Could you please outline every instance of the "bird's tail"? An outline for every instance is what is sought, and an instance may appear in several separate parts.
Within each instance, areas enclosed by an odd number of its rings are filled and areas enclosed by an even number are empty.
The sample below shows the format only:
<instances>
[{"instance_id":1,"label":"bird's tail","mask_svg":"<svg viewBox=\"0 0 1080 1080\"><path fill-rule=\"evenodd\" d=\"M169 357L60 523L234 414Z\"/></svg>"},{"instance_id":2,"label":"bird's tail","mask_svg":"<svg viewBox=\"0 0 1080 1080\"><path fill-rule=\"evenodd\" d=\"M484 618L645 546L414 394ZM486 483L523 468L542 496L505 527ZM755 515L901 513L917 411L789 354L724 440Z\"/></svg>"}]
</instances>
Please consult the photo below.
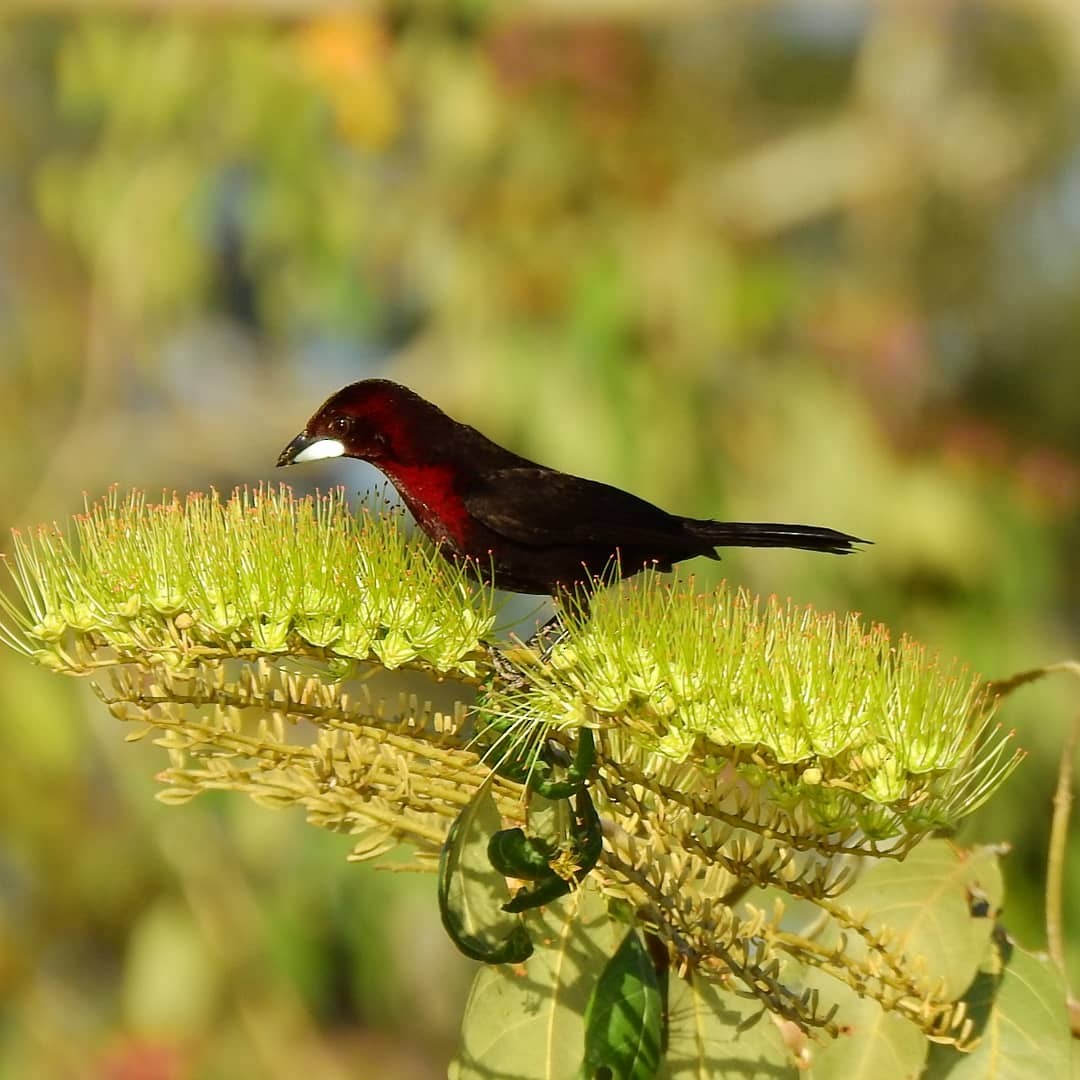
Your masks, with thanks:
<instances>
[{"instance_id":1,"label":"bird's tail","mask_svg":"<svg viewBox=\"0 0 1080 1080\"><path fill-rule=\"evenodd\" d=\"M871 543L858 537L825 527L770 523L725 522L708 520L686 519L684 523L688 532L713 546L732 546L792 548L840 554L848 554L858 550L852 545Z\"/></svg>"}]
</instances>

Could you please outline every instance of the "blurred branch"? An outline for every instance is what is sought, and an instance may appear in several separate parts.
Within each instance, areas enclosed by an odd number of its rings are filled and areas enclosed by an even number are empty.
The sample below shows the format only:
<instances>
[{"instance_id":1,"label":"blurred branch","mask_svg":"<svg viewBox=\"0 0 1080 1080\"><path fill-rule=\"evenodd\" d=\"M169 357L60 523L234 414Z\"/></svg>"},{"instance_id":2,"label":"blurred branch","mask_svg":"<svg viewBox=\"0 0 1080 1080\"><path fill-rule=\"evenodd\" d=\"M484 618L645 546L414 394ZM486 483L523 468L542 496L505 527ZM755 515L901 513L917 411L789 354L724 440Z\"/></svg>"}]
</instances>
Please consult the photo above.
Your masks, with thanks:
<instances>
[{"instance_id":1,"label":"blurred branch","mask_svg":"<svg viewBox=\"0 0 1080 1080\"><path fill-rule=\"evenodd\" d=\"M1005 679L988 682L987 687L990 692L1003 697L1019 687L1039 680L1048 675L1060 673L1071 674L1080 678L1080 661L1069 659L1042 667L1023 671Z\"/></svg>"},{"instance_id":2,"label":"blurred branch","mask_svg":"<svg viewBox=\"0 0 1080 1080\"><path fill-rule=\"evenodd\" d=\"M1046 882L1046 920L1048 947L1052 959L1067 981L1066 953L1063 932L1063 907L1069 819L1073 797L1072 785L1073 761L1080 738L1080 718L1074 718L1065 737L1062 748L1056 788L1052 803L1053 807ZM1065 673L1080 677L1080 661L1066 660L1041 668L1026 670L1007 679L988 683L988 690L1003 697L1021 686L1037 681L1049 674ZM1080 1002L1072 994L1070 988L1068 1002L1070 1024L1074 1035L1080 1037Z\"/></svg>"},{"instance_id":3,"label":"blurred branch","mask_svg":"<svg viewBox=\"0 0 1080 1080\"><path fill-rule=\"evenodd\" d=\"M1057 787L1053 799L1053 810L1048 857L1046 914L1048 946L1051 957L1063 975L1067 977L1066 955L1063 934L1063 900L1069 817L1073 800L1072 782L1074 757L1080 738L1080 718L1074 718L1062 748ZM1070 1019L1075 1035L1080 1012L1070 990L1069 1001Z\"/></svg>"},{"instance_id":4,"label":"blurred branch","mask_svg":"<svg viewBox=\"0 0 1080 1080\"><path fill-rule=\"evenodd\" d=\"M906 150L886 129L851 119L842 120L781 137L718 168L706 182L705 198L714 215L727 225L753 233L775 233L793 227L856 202L893 196L915 182ZM800 183L792 184L792 177L799 177Z\"/></svg>"},{"instance_id":5,"label":"blurred branch","mask_svg":"<svg viewBox=\"0 0 1080 1080\"><path fill-rule=\"evenodd\" d=\"M703 201L722 225L750 234L771 234L794 228L830 214L846 212L864 203L893 201L923 187L929 179L974 198L1023 168L1035 144L1029 135L976 102L959 100L943 115L938 115L934 129L922 134L876 110L866 110L814 128L802 129L755 149L705 175Z\"/></svg>"}]
</instances>

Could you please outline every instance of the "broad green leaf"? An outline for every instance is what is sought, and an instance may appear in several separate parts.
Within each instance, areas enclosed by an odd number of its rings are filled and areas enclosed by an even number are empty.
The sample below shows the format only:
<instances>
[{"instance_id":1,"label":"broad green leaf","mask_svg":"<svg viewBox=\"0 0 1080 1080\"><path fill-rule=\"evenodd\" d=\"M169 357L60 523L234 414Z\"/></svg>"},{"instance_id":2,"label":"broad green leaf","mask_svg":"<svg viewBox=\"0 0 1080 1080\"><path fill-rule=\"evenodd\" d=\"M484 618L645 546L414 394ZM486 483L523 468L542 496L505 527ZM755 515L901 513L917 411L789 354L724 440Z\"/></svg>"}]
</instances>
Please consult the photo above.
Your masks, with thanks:
<instances>
[{"instance_id":1,"label":"broad green leaf","mask_svg":"<svg viewBox=\"0 0 1080 1080\"><path fill-rule=\"evenodd\" d=\"M877 860L843 896L842 902L860 922L876 932L887 928L892 936L890 951L902 952L909 962L921 957L931 982L943 981L948 998L957 998L969 984L986 953L995 914L1002 902L1003 886L995 850L987 847L964 851L945 841L925 841L902 862ZM874 1000L857 996L848 986L819 971L808 971L804 985L820 990L823 1007L838 1004L837 1020L844 1032L838 1039L814 1050L812 1076L817 1080L866 1077L875 1080L897 1080L920 1076L930 1043L913 1023L883 1010ZM853 960L866 950L855 935L848 934L846 952ZM819 938L824 943L834 943L840 934L834 925Z\"/></svg>"},{"instance_id":2,"label":"broad green leaf","mask_svg":"<svg viewBox=\"0 0 1080 1080\"><path fill-rule=\"evenodd\" d=\"M686 978L670 977L668 993L668 1038L665 1058L659 1075L665 1080L796 1080L799 1075L779 1029L770 1016L757 1002L738 996L692 973Z\"/></svg>"},{"instance_id":3,"label":"broad green leaf","mask_svg":"<svg viewBox=\"0 0 1080 1080\"><path fill-rule=\"evenodd\" d=\"M841 902L874 932L887 927L896 935L889 950L902 952L910 962L922 956L932 981L944 980L946 998L958 998L970 984L986 952L996 913L1002 904L1003 886L996 850L987 846L964 851L945 841L931 840L921 844L901 862L878 859L841 898ZM855 955L859 943L849 934L849 955Z\"/></svg>"},{"instance_id":4,"label":"broad green leaf","mask_svg":"<svg viewBox=\"0 0 1080 1080\"><path fill-rule=\"evenodd\" d=\"M557 845L563 841L569 832L571 820L571 810L569 801L565 799L550 800L531 792L528 809L528 833L539 836L553 844Z\"/></svg>"},{"instance_id":5,"label":"broad green leaf","mask_svg":"<svg viewBox=\"0 0 1080 1080\"><path fill-rule=\"evenodd\" d=\"M492 867L488 855L488 840L503 824L489 790L484 785L455 821L443 847L439 870L438 893L440 912L445 929L460 951L471 958L486 963L519 963L530 955L533 948L521 917L507 913L501 909L510 896L505 878Z\"/></svg>"},{"instance_id":6,"label":"broad green leaf","mask_svg":"<svg viewBox=\"0 0 1080 1080\"><path fill-rule=\"evenodd\" d=\"M844 1029L836 1039L810 1045L811 1067L799 1076L808 1080L914 1080L921 1076L929 1045L928 1040L914 1024L894 1013L884 1011L875 1000L859 996L847 986L816 972L806 982L821 989L823 1002L839 1004L837 1019Z\"/></svg>"},{"instance_id":7,"label":"broad green leaf","mask_svg":"<svg viewBox=\"0 0 1080 1080\"><path fill-rule=\"evenodd\" d=\"M484 967L473 982L463 1022L460 1047L449 1073L451 1080L491 1080L495 1077L512 1077L516 1080L565 1080L578 1074L583 1059L586 1009L592 992L610 957L614 955L625 927L609 917L604 899L587 885L559 901L529 915L528 924L536 949L525 965L518 967Z\"/></svg>"},{"instance_id":8,"label":"broad green leaf","mask_svg":"<svg viewBox=\"0 0 1080 1080\"><path fill-rule=\"evenodd\" d=\"M977 976L965 997L979 1042L971 1053L961 1053L949 1046L934 1046L927 1075L932 1080L1016 1080L1062 1080L1071 1075L1071 1043L1066 1003L1067 989L1062 975L1048 958L1037 956L1004 943L999 948L995 942L992 957Z\"/></svg>"},{"instance_id":9,"label":"broad green leaf","mask_svg":"<svg viewBox=\"0 0 1080 1080\"><path fill-rule=\"evenodd\" d=\"M621 945L604 969L590 999L586 1014L585 1055L583 1074L586 1078L603 1077L607 1080L650 1080L657 1075L662 1051L663 1033L663 1001L657 973L639 932L632 928L625 936Z\"/></svg>"}]
</instances>

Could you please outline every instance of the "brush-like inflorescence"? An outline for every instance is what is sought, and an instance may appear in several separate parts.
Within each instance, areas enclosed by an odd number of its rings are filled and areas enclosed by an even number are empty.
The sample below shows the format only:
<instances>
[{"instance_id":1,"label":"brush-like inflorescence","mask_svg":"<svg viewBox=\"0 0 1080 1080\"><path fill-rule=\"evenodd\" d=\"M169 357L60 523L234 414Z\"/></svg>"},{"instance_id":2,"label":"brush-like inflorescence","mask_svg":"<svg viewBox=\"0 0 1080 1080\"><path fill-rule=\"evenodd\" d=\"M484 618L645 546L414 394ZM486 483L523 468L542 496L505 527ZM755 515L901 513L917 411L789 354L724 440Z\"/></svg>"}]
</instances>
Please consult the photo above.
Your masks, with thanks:
<instances>
[{"instance_id":1,"label":"brush-like inflorescence","mask_svg":"<svg viewBox=\"0 0 1080 1080\"><path fill-rule=\"evenodd\" d=\"M151 503L139 492L122 499L115 491L74 518L67 534L55 526L15 535L13 571L23 605L4 600L8 642L57 670L82 673L67 645L77 642L141 658L149 651L169 666L180 667L209 655L282 654L292 649L344 660L372 660L389 669L415 664L443 673L473 678L482 641L494 622L493 594L474 585L426 545L409 542L395 511L377 503L354 515L340 491L297 500L282 487L238 491L228 500L198 494Z\"/></svg>"},{"instance_id":2,"label":"brush-like inflorescence","mask_svg":"<svg viewBox=\"0 0 1080 1080\"><path fill-rule=\"evenodd\" d=\"M994 704L981 679L954 664L943 665L906 637L894 644L885 626L866 627L856 614L841 617L721 589L705 596L647 573L593 596L587 619L568 608L565 634L541 664L522 664L519 683L488 703L489 710L524 729L596 727L605 733L606 754L626 777L671 792L705 810L761 808L787 820L784 831L864 839L884 849L954 823L983 803L1019 760L1010 738L993 720Z\"/></svg>"},{"instance_id":3,"label":"brush-like inflorescence","mask_svg":"<svg viewBox=\"0 0 1080 1080\"><path fill-rule=\"evenodd\" d=\"M788 961L819 967L940 1038L961 1036L962 1018L920 966L885 935L872 935L838 901L861 859L902 855L929 830L951 825L989 796L1018 760L975 677L929 658L907 639L893 645L885 629L720 589L706 596L648 573L567 607L562 635L549 651L497 649L489 640L495 620L494 596L402 525L400 514L376 503L353 514L340 492L299 499L282 487L150 501L111 493L62 530L54 526L16 535L8 564L16 589L0 595L0 640L54 671L89 676L115 716L138 723L134 738L153 731L170 756L163 799L177 803L214 787L243 792L271 806L303 805L312 823L356 834L355 858L369 858L404 840L423 858L437 855L452 821L490 775L491 763L556 738L571 747L585 724L597 732L598 758L589 789L604 822L605 851L591 878L610 896L626 899L682 965L739 984L768 1007L804 1027L836 1028L811 996L794 994L779 973ZM734 901L756 885L811 902L832 925L860 940L857 956L786 931L781 912L737 915ZM523 787L497 776L490 788L505 822L525 823ZM369 677L405 667L415 693L381 701Z\"/></svg>"},{"instance_id":4,"label":"brush-like inflorescence","mask_svg":"<svg viewBox=\"0 0 1080 1080\"><path fill-rule=\"evenodd\" d=\"M13 555L5 559L18 595L0 592L0 639L53 671L94 677L95 690L119 718L140 724L134 738L155 730L171 759L161 799L176 804L214 787L241 791L269 806L302 805L314 823L359 834L356 857L373 855L405 839L437 852L449 822L490 771L466 746L467 705L488 659L483 640L495 622L493 595L404 529L401 513L377 498L353 513L340 490L296 499L285 486L238 490L225 500L215 492L149 501L140 492L121 497L115 490L74 518L68 531L53 525L13 534ZM440 710L415 696L394 693L394 707L372 696L365 680L378 671L403 668L453 680L463 692ZM496 783L503 812L520 814L520 787ZM302 747L292 727L315 724L314 741Z\"/></svg>"}]
</instances>

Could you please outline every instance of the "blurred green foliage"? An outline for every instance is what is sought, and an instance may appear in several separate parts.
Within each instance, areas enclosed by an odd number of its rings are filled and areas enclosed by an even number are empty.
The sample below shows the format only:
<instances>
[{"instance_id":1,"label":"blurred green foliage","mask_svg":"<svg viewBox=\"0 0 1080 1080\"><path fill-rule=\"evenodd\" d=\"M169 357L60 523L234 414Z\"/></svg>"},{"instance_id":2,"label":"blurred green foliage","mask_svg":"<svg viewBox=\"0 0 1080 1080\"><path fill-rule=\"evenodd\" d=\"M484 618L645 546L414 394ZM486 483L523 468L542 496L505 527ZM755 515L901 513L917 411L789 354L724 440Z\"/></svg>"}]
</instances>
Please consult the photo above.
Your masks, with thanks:
<instances>
[{"instance_id":1,"label":"blurred green foliage","mask_svg":"<svg viewBox=\"0 0 1080 1080\"><path fill-rule=\"evenodd\" d=\"M354 15L299 12L275 19L247 0L232 17L184 16L185 0L167 17L125 15L119 2L96 14L9 15L0 29L0 525L63 517L109 483L200 488L266 479L279 447L326 394L350 379L387 372L526 455L621 485L686 514L824 523L875 539L868 553L843 561L783 552L738 553L693 571L841 610L855 607L994 677L1080 653L1080 364L1080 129L1080 8L985 0L939 5L791 4L564 6L545 0L504 9L480 2L373 7ZM468 975L440 937L432 883L345 865L346 841L237 801L205 799L173 812L151 801L160 751L119 743L119 730L81 690L0 656L0 1073L18 1076L206 1076L352 1075L439 1076L451 1052ZM1028 947L1042 945L1042 882L1054 766L1076 688L1050 683L1019 692L1003 712L1033 756L968 827L966 839L1009 840L1006 923ZM1080 896L1080 843L1073 841L1067 883ZM374 476L355 467L334 476L361 487ZM1071 970L1080 973L1080 932L1071 925Z\"/></svg>"}]
</instances>

